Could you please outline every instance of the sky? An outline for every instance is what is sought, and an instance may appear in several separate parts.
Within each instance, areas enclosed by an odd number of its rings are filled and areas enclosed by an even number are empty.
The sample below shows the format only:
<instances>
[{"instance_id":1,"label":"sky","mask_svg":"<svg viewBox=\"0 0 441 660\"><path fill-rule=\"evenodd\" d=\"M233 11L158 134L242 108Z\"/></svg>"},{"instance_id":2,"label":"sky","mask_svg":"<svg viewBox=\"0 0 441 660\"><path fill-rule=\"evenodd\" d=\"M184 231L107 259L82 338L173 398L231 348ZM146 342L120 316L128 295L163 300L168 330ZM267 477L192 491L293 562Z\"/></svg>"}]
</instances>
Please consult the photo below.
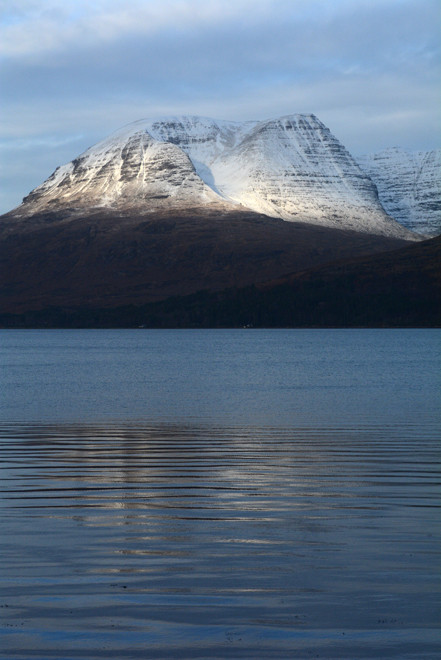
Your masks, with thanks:
<instances>
[{"instance_id":1,"label":"sky","mask_svg":"<svg viewBox=\"0 0 441 660\"><path fill-rule=\"evenodd\" d=\"M427 150L441 147L441 0L0 0L0 214L14 208L28 192L45 180L53 170L127 123L148 117L182 114L203 115L220 119L266 119L294 113L314 113L355 156L397 145L410 150Z\"/></svg>"}]
</instances>

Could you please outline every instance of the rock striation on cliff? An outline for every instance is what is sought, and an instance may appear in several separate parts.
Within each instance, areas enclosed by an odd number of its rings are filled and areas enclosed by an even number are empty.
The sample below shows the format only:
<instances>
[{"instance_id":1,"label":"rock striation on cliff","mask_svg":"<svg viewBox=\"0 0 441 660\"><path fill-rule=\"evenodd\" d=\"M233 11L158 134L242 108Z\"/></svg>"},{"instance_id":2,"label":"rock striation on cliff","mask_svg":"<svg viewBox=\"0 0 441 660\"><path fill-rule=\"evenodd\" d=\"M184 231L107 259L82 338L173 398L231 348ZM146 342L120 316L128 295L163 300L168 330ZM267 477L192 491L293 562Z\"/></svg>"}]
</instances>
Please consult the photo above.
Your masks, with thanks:
<instances>
[{"instance_id":1,"label":"rock striation on cliff","mask_svg":"<svg viewBox=\"0 0 441 660\"><path fill-rule=\"evenodd\" d=\"M436 235L441 233L441 149L424 152L411 152L398 148L390 148L380 152L359 157L358 161L362 168L377 186L379 197L386 212L403 225L415 232L430 235Z\"/></svg>"}]
</instances>

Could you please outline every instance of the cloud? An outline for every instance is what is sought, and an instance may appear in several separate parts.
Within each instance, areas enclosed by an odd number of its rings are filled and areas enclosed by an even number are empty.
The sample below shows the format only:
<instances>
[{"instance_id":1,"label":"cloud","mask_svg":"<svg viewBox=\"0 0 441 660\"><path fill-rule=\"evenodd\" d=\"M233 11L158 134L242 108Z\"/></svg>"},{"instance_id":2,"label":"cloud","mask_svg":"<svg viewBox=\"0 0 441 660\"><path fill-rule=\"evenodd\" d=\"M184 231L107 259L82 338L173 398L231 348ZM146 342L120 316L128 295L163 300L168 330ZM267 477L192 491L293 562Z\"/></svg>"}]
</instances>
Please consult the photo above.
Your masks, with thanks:
<instances>
[{"instance_id":1,"label":"cloud","mask_svg":"<svg viewBox=\"0 0 441 660\"><path fill-rule=\"evenodd\" d=\"M121 0L102 2L82 0L65 0L61 2L45 0L41 2L17 2L14 7L10 6L4 15L4 30L0 54L13 57L38 57L45 54L69 50L79 43L86 47L96 44L106 44L134 37L147 38L163 32L172 32L180 34L208 29L213 26L231 24L246 17L249 24L255 22L257 18L270 13L272 2L268 0L241 0L231 3L220 0L133 0L129 3Z\"/></svg>"}]
</instances>

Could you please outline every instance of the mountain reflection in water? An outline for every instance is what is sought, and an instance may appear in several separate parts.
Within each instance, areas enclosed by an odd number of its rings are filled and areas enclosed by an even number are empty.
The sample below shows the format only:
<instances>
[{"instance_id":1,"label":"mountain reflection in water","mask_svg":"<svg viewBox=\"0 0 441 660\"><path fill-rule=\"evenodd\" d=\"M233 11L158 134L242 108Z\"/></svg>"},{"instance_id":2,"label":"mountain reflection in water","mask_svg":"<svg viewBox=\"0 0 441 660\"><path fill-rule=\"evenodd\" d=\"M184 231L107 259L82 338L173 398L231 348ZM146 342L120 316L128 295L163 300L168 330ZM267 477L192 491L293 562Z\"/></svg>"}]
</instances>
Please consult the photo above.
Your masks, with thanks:
<instances>
[{"instance_id":1,"label":"mountain reflection in water","mask_svg":"<svg viewBox=\"0 0 441 660\"><path fill-rule=\"evenodd\" d=\"M436 425L367 425L350 428L314 428L153 424L10 424L0 426L2 466L1 607L1 658L238 658L297 657L354 658L359 657L438 658L440 642L436 579L439 574L439 444Z\"/></svg>"}]
</instances>

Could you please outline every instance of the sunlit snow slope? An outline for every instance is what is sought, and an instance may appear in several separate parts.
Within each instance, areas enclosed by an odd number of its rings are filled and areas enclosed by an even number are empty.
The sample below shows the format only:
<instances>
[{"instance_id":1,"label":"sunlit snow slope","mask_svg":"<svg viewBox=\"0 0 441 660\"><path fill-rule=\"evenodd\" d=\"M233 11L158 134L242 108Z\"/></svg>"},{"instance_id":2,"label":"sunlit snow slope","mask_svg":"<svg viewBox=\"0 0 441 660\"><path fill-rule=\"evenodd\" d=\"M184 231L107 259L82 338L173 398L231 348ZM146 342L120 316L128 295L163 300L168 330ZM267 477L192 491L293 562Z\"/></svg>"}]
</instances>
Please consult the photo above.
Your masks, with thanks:
<instances>
[{"instance_id":1,"label":"sunlit snow slope","mask_svg":"<svg viewBox=\"0 0 441 660\"><path fill-rule=\"evenodd\" d=\"M182 206L189 204L201 205L219 202L219 197L197 174L191 161L181 148L172 143L156 141L140 124L136 123L122 129L86 151L77 158L56 170L47 180L28 195L18 209L26 212L65 208L79 208L108 207L127 211L136 210L152 211L159 207Z\"/></svg>"},{"instance_id":2,"label":"sunlit snow slope","mask_svg":"<svg viewBox=\"0 0 441 660\"><path fill-rule=\"evenodd\" d=\"M242 207L277 218L348 229L374 234L410 238L412 234L387 215L378 199L376 187L343 146L314 115L293 115L260 122L232 122L192 116L170 117L154 120L141 120L125 127L91 148L69 163L59 168L41 185L29 194L15 211L16 216L51 210L68 209L85 210L100 207L125 212L151 212L206 207L232 210Z\"/></svg>"}]
</instances>

